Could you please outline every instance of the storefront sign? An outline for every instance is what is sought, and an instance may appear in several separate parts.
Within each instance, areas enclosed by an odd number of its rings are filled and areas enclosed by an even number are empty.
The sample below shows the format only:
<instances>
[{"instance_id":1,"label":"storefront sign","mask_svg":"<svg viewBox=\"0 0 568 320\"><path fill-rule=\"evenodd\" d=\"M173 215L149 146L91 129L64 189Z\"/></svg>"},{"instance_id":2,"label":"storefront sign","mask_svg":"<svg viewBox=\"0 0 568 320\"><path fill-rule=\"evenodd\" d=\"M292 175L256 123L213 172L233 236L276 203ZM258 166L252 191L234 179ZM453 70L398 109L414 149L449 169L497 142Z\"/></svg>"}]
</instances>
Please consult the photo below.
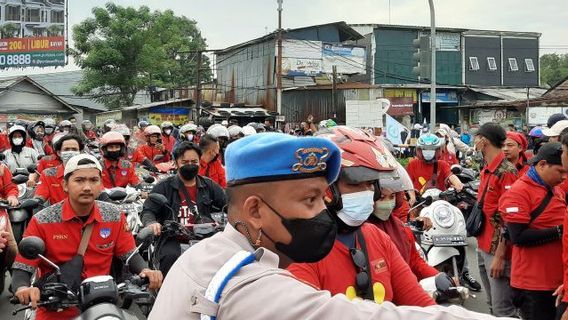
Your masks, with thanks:
<instances>
[{"instance_id":1,"label":"storefront sign","mask_svg":"<svg viewBox=\"0 0 568 320\"><path fill-rule=\"evenodd\" d=\"M187 115L174 114L152 113L152 112L148 114L148 119L150 123L154 125L158 125L158 126L165 121L167 121L171 122L175 125L182 125L189 122L189 116Z\"/></svg>"},{"instance_id":2,"label":"storefront sign","mask_svg":"<svg viewBox=\"0 0 568 320\"><path fill-rule=\"evenodd\" d=\"M413 97L390 97L386 99L390 100L390 107L387 113L392 116L400 116L409 115L413 114Z\"/></svg>"},{"instance_id":3,"label":"storefront sign","mask_svg":"<svg viewBox=\"0 0 568 320\"><path fill-rule=\"evenodd\" d=\"M437 91L436 94L436 102L439 103L447 103L456 104L458 103L457 92L455 91ZM430 103L430 93L431 92L427 91L421 93L421 98L423 103Z\"/></svg>"}]
</instances>

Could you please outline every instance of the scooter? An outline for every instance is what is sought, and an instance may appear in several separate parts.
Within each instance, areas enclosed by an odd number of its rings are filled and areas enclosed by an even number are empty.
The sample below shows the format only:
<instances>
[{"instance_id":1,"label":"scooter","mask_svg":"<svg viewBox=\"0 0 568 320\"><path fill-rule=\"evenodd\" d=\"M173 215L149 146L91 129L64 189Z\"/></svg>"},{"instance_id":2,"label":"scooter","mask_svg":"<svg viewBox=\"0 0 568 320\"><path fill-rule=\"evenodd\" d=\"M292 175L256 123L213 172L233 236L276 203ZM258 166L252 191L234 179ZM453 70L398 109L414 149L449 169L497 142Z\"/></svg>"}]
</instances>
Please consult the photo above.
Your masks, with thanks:
<instances>
[{"instance_id":1,"label":"scooter","mask_svg":"<svg viewBox=\"0 0 568 320\"><path fill-rule=\"evenodd\" d=\"M61 279L61 271L59 267L44 256L45 250L45 244L41 238L31 236L22 240L19 245L19 251L25 259L35 259L39 258L55 269L57 281L46 283L41 289L41 294L38 306L46 308L53 311L73 307L80 307L81 313L76 320L107 319L139 319L134 314L126 310L132 302L138 303L140 301L145 314L149 314L148 301L153 302L153 296L148 290L147 279L143 279L138 276L134 276L124 282L117 285L111 276L97 276L85 279L77 292L72 291ZM14 311L13 315L31 308L31 306L25 306ZM126 264L139 251L139 246L128 258ZM18 298L14 297L9 301L13 304L19 304Z\"/></svg>"},{"instance_id":2,"label":"scooter","mask_svg":"<svg viewBox=\"0 0 568 320\"><path fill-rule=\"evenodd\" d=\"M107 189L102 192L106 195L99 196L105 201L117 205L126 215L126 219L128 230L134 235L138 232L142 224L139 216L142 211L143 205L143 200L141 196L142 191L135 188L129 187L124 188L120 187L116 187L111 189Z\"/></svg>"}]
</instances>

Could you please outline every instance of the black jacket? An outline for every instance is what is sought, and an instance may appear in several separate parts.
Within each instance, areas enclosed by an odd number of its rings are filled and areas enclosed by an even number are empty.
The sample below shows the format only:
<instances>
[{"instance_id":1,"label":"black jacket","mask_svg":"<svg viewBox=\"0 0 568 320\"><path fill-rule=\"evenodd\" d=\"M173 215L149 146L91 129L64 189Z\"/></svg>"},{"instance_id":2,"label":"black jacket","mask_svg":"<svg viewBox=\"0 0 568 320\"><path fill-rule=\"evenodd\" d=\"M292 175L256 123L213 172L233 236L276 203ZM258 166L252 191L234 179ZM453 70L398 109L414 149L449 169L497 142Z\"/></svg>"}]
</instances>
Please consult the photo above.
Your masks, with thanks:
<instances>
[{"instance_id":1,"label":"black jacket","mask_svg":"<svg viewBox=\"0 0 568 320\"><path fill-rule=\"evenodd\" d=\"M211 213L221 212L226 204L226 198L224 190L215 182L208 178L197 175L197 208L200 215L211 218ZM151 193L158 193L164 195L168 200L169 204L173 210L177 221L177 218L181 203L180 190L184 188L183 181L176 175L161 181L155 185ZM166 208L160 208L148 200L144 202L143 210L140 217L144 227L157 221L162 224L166 220L170 220L172 213Z\"/></svg>"}]
</instances>

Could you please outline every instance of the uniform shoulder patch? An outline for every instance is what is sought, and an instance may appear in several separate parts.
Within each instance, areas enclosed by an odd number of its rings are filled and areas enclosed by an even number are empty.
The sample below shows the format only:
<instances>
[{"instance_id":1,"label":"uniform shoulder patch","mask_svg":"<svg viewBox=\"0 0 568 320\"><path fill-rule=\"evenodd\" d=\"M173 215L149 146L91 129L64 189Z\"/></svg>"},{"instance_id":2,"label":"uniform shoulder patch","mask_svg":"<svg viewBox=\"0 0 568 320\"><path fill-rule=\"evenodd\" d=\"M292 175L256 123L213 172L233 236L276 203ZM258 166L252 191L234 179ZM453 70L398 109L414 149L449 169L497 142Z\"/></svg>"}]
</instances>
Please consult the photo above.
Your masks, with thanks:
<instances>
[{"instance_id":1,"label":"uniform shoulder patch","mask_svg":"<svg viewBox=\"0 0 568 320\"><path fill-rule=\"evenodd\" d=\"M131 162L127 160L121 160L121 167L124 168L131 168L132 166Z\"/></svg>"},{"instance_id":2,"label":"uniform shoulder patch","mask_svg":"<svg viewBox=\"0 0 568 320\"><path fill-rule=\"evenodd\" d=\"M36 214L34 216L38 223L43 224L54 223L58 223L62 222L62 210L63 202L59 202L44 209L40 211Z\"/></svg>"},{"instance_id":3,"label":"uniform shoulder patch","mask_svg":"<svg viewBox=\"0 0 568 320\"><path fill-rule=\"evenodd\" d=\"M508 172L515 174L519 173L518 172L516 168L512 163L507 160L504 160L497 169L496 171L496 175L499 177Z\"/></svg>"},{"instance_id":4,"label":"uniform shoulder patch","mask_svg":"<svg viewBox=\"0 0 568 320\"><path fill-rule=\"evenodd\" d=\"M105 222L115 222L120 221L121 214L120 210L116 205L109 203L101 201L96 201L96 205L98 206L102 220Z\"/></svg>"},{"instance_id":5,"label":"uniform shoulder patch","mask_svg":"<svg viewBox=\"0 0 568 320\"><path fill-rule=\"evenodd\" d=\"M44 170L43 173L46 176L55 177L57 174L57 167L52 167Z\"/></svg>"}]
</instances>

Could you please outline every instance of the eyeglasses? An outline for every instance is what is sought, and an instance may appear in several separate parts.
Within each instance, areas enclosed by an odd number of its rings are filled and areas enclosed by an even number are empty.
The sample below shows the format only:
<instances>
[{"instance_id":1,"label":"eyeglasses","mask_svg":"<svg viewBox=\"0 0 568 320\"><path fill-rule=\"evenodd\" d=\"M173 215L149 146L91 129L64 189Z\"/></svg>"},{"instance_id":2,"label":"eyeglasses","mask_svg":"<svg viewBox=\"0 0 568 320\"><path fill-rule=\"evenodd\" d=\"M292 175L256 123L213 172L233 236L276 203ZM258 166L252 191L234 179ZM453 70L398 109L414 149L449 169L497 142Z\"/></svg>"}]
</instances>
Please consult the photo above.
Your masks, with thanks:
<instances>
[{"instance_id":1,"label":"eyeglasses","mask_svg":"<svg viewBox=\"0 0 568 320\"><path fill-rule=\"evenodd\" d=\"M368 290L370 282L370 278L368 269L367 264L367 259L363 251L356 248L352 248L349 250L354 264L359 270L356 276L356 289L359 296L364 296Z\"/></svg>"}]
</instances>

